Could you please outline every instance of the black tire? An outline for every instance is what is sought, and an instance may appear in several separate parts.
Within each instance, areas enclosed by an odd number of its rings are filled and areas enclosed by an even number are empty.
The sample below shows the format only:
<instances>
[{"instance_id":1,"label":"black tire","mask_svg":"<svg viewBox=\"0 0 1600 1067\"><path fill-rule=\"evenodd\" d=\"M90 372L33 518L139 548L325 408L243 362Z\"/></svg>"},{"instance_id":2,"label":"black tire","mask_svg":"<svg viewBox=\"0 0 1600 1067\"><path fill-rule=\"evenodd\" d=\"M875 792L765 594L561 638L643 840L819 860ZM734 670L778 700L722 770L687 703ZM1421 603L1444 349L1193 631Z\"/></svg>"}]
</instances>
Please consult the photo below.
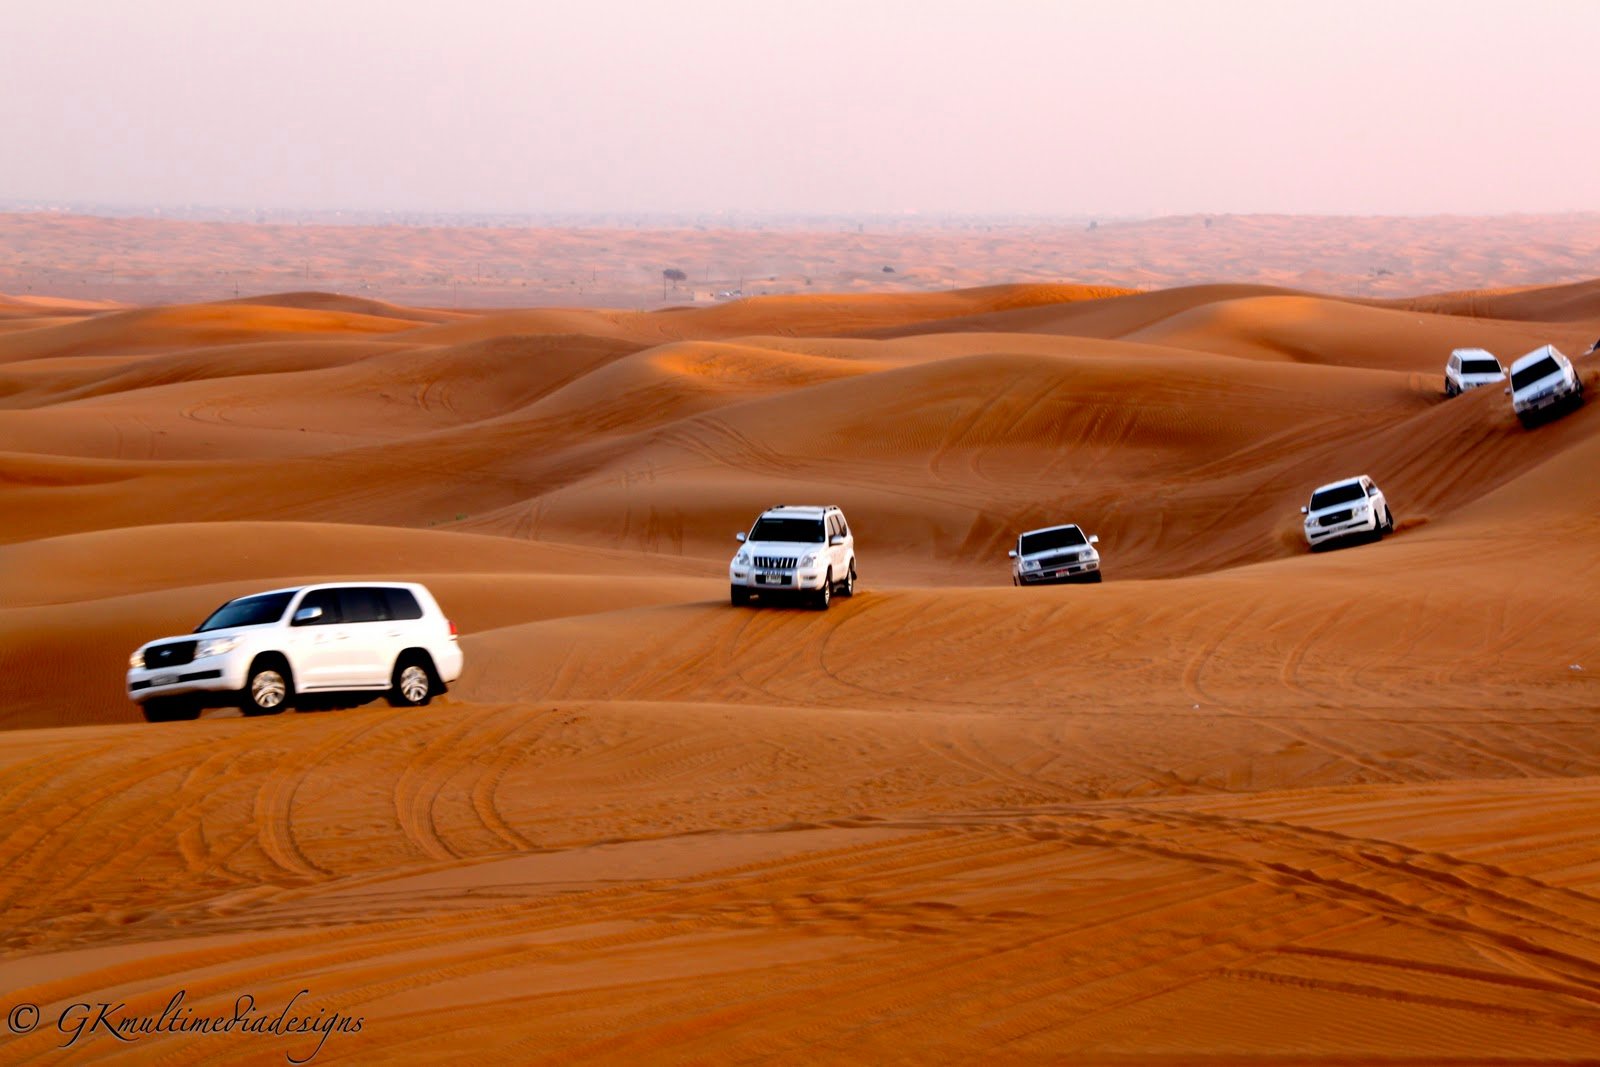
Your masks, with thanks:
<instances>
[{"instance_id":1,"label":"black tire","mask_svg":"<svg viewBox=\"0 0 1600 1067\"><path fill-rule=\"evenodd\" d=\"M292 707L295 694L291 669L281 656L264 654L253 663L247 676L245 687L239 695L241 708L246 716L276 715Z\"/></svg>"},{"instance_id":2,"label":"black tire","mask_svg":"<svg viewBox=\"0 0 1600 1067\"><path fill-rule=\"evenodd\" d=\"M397 707L426 707L440 688L436 672L430 658L423 653L410 652L401 655L397 660L391 676L391 687L387 695L390 705Z\"/></svg>"},{"instance_id":3,"label":"black tire","mask_svg":"<svg viewBox=\"0 0 1600 1067\"><path fill-rule=\"evenodd\" d=\"M1447 377L1445 383L1445 395L1449 398L1453 398L1457 393L1456 387L1454 385Z\"/></svg>"},{"instance_id":4,"label":"black tire","mask_svg":"<svg viewBox=\"0 0 1600 1067\"><path fill-rule=\"evenodd\" d=\"M730 585L730 601L733 606L747 606L750 602L751 596L749 588L745 586L734 585Z\"/></svg>"},{"instance_id":5,"label":"black tire","mask_svg":"<svg viewBox=\"0 0 1600 1067\"><path fill-rule=\"evenodd\" d=\"M1394 532L1395 525L1391 510L1386 505L1385 512L1385 517L1381 532L1384 534L1390 534Z\"/></svg>"},{"instance_id":6,"label":"black tire","mask_svg":"<svg viewBox=\"0 0 1600 1067\"><path fill-rule=\"evenodd\" d=\"M814 595L812 605L817 611L827 611L831 605L833 586L833 574L830 567L821 586Z\"/></svg>"},{"instance_id":7,"label":"black tire","mask_svg":"<svg viewBox=\"0 0 1600 1067\"><path fill-rule=\"evenodd\" d=\"M1098 584L1102 582L1102 572L1098 569L1086 575L1086 582L1092 584Z\"/></svg>"},{"instance_id":8,"label":"black tire","mask_svg":"<svg viewBox=\"0 0 1600 1067\"><path fill-rule=\"evenodd\" d=\"M163 722L184 721L197 719L201 709L198 701L187 696L168 696L151 698L140 707L147 722Z\"/></svg>"},{"instance_id":9,"label":"black tire","mask_svg":"<svg viewBox=\"0 0 1600 1067\"><path fill-rule=\"evenodd\" d=\"M854 560L852 559L849 564L846 580L839 586L838 595L847 598L853 596L857 579Z\"/></svg>"}]
</instances>

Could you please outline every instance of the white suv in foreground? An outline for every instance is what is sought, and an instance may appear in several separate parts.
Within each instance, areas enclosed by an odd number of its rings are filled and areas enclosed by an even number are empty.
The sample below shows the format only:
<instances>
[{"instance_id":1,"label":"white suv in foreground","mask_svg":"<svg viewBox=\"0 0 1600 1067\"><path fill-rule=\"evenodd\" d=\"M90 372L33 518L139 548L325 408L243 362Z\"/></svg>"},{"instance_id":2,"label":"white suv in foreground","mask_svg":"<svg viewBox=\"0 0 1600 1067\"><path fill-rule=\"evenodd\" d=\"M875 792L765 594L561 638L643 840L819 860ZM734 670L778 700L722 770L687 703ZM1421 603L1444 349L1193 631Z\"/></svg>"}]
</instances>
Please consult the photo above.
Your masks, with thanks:
<instances>
[{"instance_id":1,"label":"white suv in foreground","mask_svg":"<svg viewBox=\"0 0 1600 1067\"><path fill-rule=\"evenodd\" d=\"M278 589L233 600L221 606L190 635L150 641L131 655L126 689L150 722L196 718L202 707L237 703L249 715L276 714L293 705L297 694L350 690L387 691L395 706L423 706L461 675L463 659L454 624L445 618L429 591L420 584L366 582Z\"/></svg>"},{"instance_id":2,"label":"white suv in foreground","mask_svg":"<svg viewBox=\"0 0 1600 1067\"><path fill-rule=\"evenodd\" d=\"M1568 406L1575 408L1583 403L1583 385L1568 358L1552 345L1547 344L1517 359L1511 366L1510 383L1505 391L1511 396L1514 411L1525 426L1534 424L1540 418Z\"/></svg>"},{"instance_id":3,"label":"white suv in foreground","mask_svg":"<svg viewBox=\"0 0 1600 1067\"><path fill-rule=\"evenodd\" d=\"M1448 360L1445 375L1445 393L1449 398L1474 388L1497 383L1505 379L1507 373L1493 354L1481 348L1463 348L1454 350Z\"/></svg>"},{"instance_id":4,"label":"white suv in foreground","mask_svg":"<svg viewBox=\"0 0 1600 1067\"><path fill-rule=\"evenodd\" d=\"M1309 505L1300 509L1304 516L1304 534L1311 549L1318 550L1333 542L1355 536L1379 537L1394 530L1394 520L1384 495L1369 476L1363 475L1318 487L1312 494Z\"/></svg>"},{"instance_id":5,"label":"white suv in foreground","mask_svg":"<svg viewBox=\"0 0 1600 1067\"><path fill-rule=\"evenodd\" d=\"M1020 535L1016 547L1011 550L1013 585L1027 585L1078 582L1099 583L1102 579L1099 553L1093 546L1098 543L1098 535L1086 536L1076 524L1066 524L1026 532Z\"/></svg>"},{"instance_id":6,"label":"white suv in foreground","mask_svg":"<svg viewBox=\"0 0 1600 1067\"><path fill-rule=\"evenodd\" d=\"M848 597L854 594L857 575L853 536L841 510L835 506L808 506L778 505L762 513L748 534L738 533L735 538L743 543L730 564L729 573L731 600L734 605L748 604L752 596L765 597L795 592L808 598L814 607L827 610L835 593Z\"/></svg>"}]
</instances>

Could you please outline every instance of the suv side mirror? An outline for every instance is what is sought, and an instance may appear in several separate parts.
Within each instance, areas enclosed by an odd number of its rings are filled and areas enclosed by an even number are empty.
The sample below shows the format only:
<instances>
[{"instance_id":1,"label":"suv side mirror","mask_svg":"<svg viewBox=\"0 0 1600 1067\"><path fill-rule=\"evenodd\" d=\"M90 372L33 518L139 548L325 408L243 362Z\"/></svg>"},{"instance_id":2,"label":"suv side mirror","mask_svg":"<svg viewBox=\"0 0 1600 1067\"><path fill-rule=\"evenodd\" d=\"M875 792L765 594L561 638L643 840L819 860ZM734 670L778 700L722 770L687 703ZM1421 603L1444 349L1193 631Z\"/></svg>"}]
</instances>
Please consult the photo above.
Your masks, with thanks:
<instances>
[{"instance_id":1,"label":"suv side mirror","mask_svg":"<svg viewBox=\"0 0 1600 1067\"><path fill-rule=\"evenodd\" d=\"M1511 395L1512 390L1508 385L1504 390L1504 395Z\"/></svg>"},{"instance_id":2,"label":"suv side mirror","mask_svg":"<svg viewBox=\"0 0 1600 1067\"><path fill-rule=\"evenodd\" d=\"M829 545L835 547L843 545L845 542L845 538L841 535L834 534L829 540Z\"/></svg>"},{"instance_id":3,"label":"suv side mirror","mask_svg":"<svg viewBox=\"0 0 1600 1067\"><path fill-rule=\"evenodd\" d=\"M294 613L293 625L306 625L322 618L324 614L323 609L319 606L302 607Z\"/></svg>"},{"instance_id":4,"label":"suv side mirror","mask_svg":"<svg viewBox=\"0 0 1600 1067\"><path fill-rule=\"evenodd\" d=\"M746 535L743 531L736 533L735 537L737 541L743 543L746 539Z\"/></svg>"},{"instance_id":5,"label":"suv side mirror","mask_svg":"<svg viewBox=\"0 0 1600 1067\"><path fill-rule=\"evenodd\" d=\"M1309 514L1309 509L1306 505L1299 508L1301 514Z\"/></svg>"},{"instance_id":6,"label":"suv side mirror","mask_svg":"<svg viewBox=\"0 0 1600 1067\"><path fill-rule=\"evenodd\" d=\"M1018 554L1017 550L1013 549L1008 552L1008 557L1013 559L1018 558Z\"/></svg>"},{"instance_id":7,"label":"suv side mirror","mask_svg":"<svg viewBox=\"0 0 1600 1067\"><path fill-rule=\"evenodd\" d=\"M1088 539L1090 544L1096 544L1100 541L1098 535L1090 535Z\"/></svg>"}]
</instances>

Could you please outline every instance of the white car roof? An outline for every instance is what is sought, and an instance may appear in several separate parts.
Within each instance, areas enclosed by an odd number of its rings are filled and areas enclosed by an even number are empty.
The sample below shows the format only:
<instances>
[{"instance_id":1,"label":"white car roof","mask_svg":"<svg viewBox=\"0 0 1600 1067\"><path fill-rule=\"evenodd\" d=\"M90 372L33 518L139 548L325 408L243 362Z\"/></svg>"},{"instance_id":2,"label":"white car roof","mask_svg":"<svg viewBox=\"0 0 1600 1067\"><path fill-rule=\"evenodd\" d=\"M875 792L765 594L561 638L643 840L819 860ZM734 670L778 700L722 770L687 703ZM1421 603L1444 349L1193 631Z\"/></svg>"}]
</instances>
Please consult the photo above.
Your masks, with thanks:
<instances>
[{"instance_id":1,"label":"white car roof","mask_svg":"<svg viewBox=\"0 0 1600 1067\"><path fill-rule=\"evenodd\" d=\"M790 517L811 517L820 518L831 510L836 510L836 506L826 505L776 505L762 513L762 518L770 515Z\"/></svg>"},{"instance_id":2,"label":"white car roof","mask_svg":"<svg viewBox=\"0 0 1600 1067\"><path fill-rule=\"evenodd\" d=\"M413 589L422 588L421 584L390 581L352 579L342 581L306 584L279 588L244 594L230 599L230 601L280 593L293 593L331 588L361 587L366 588L400 588Z\"/></svg>"},{"instance_id":3,"label":"white car roof","mask_svg":"<svg viewBox=\"0 0 1600 1067\"><path fill-rule=\"evenodd\" d=\"M1068 529L1077 529L1082 533L1080 525L1073 523L1067 523L1052 526L1039 528L1026 531L1019 535L1019 539L1030 535L1057 530Z\"/></svg>"},{"instance_id":4,"label":"white car roof","mask_svg":"<svg viewBox=\"0 0 1600 1067\"><path fill-rule=\"evenodd\" d=\"M1349 484L1359 483L1364 479L1370 480L1369 476L1362 475L1343 479L1320 486L1313 490L1313 495Z\"/></svg>"},{"instance_id":5,"label":"white car roof","mask_svg":"<svg viewBox=\"0 0 1600 1067\"><path fill-rule=\"evenodd\" d=\"M1498 358L1491 352L1485 349L1477 347L1455 348L1451 354L1463 359L1474 358L1485 358L1494 360L1498 364Z\"/></svg>"},{"instance_id":6,"label":"white car roof","mask_svg":"<svg viewBox=\"0 0 1600 1067\"><path fill-rule=\"evenodd\" d=\"M1546 344L1518 358L1512 365L1512 371L1519 370L1526 366L1534 363L1546 356L1553 358L1560 363L1568 362L1566 357L1552 344Z\"/></svg>"}]
</instances>

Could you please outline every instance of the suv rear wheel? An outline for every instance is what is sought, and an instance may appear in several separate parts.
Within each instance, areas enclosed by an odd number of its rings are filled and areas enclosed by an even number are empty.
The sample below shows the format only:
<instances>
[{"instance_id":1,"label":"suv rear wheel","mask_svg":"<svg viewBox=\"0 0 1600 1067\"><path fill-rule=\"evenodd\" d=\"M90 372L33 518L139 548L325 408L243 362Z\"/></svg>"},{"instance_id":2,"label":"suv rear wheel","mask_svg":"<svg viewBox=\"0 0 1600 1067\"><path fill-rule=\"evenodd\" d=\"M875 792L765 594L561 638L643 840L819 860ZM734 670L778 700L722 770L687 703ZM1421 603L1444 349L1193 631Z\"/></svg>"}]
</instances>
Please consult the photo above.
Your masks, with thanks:
<instances>
[{"instance_id":1,"label":"suv rear wheel","mask_svg":"<svg viewBox=\"0 0 1600 1067\"><path fill-rule=\"evenodd\" d=\"M854 595L856 581L857 579L854 560L852 559L849 564L847 576L844 582L839 586L838 595L844 597L850 597Z\"/></svg>"},{"instance_id":2,"label":"suv rear wheel","mask_svg":"<svg viewBox=\"0 0 1600 1067\"><path fill-rule=\"evenodd\" d=\"M397 660L392 676L392 685L388 699L394 707L415 707L426 706L431 700L437 688L431 663L423 654L409 653Z\"/></svg>"},{"instance_id":3,"label":"suv rear wheel","mask_svg":"<svg viewBox=\"0 0 1600 1067\"><path fill-rule=\"evenodd\" d=\"M292 706L294 691L291 673L286 662L276 656L262 656L252 664L241 698L242 711L248 716L256 716L278 714Z\"/></svg>"}]
</instances>

